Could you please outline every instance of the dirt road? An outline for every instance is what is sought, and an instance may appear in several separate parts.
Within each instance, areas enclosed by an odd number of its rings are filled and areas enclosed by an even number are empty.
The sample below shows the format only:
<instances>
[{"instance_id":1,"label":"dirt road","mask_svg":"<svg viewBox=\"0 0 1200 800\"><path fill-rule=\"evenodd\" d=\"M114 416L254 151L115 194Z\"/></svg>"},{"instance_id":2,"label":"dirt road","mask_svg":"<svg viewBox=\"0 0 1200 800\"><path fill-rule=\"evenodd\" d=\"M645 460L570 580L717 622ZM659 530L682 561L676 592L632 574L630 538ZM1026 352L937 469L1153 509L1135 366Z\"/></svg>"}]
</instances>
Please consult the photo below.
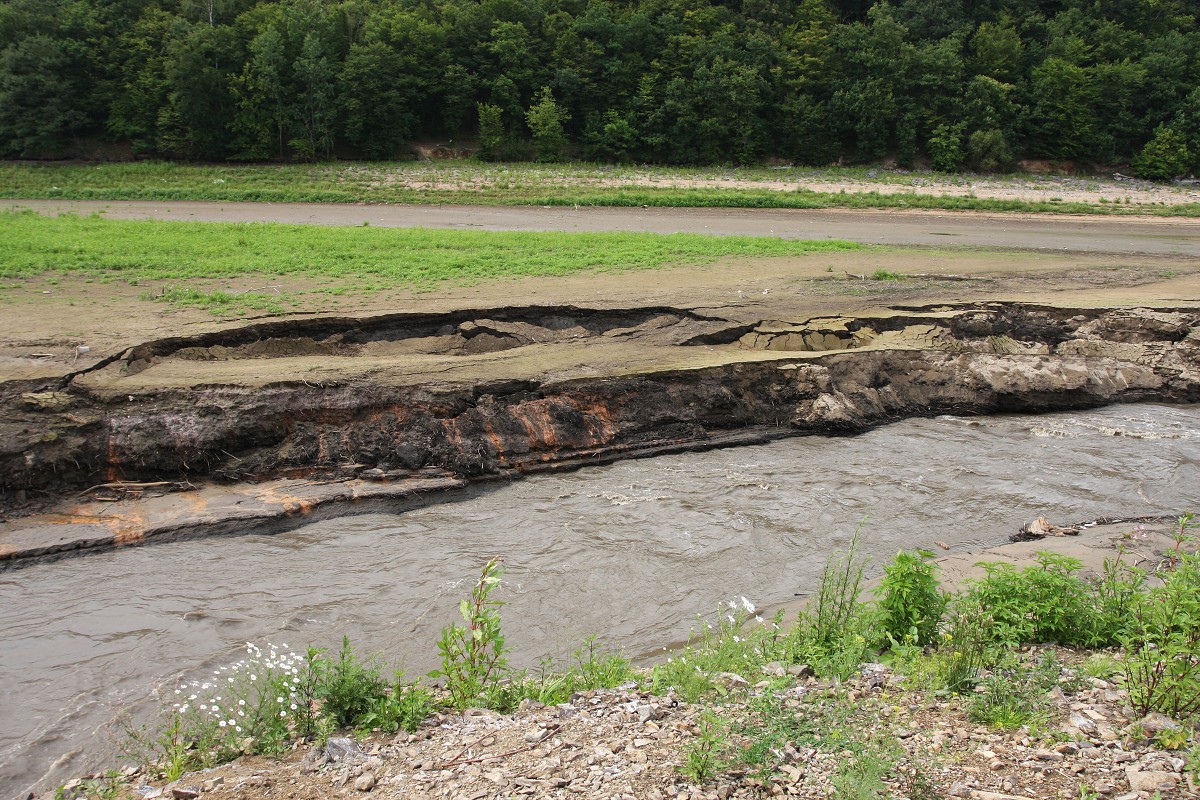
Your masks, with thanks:
<instances>
[{"instance_id":1,"label":"dirt road","mask_svg":"<svg viewBox=\"0 0 1200 800\"><path fill-rule=\"evenodd\" d=\"M1055 216L962 212L680 208L601 208L234 203L218 202L2 200L0 206L30 208L44 214L99 213L111 218L243 222L252 221L332 225L358 225L489 230L686 232L719 235L777 236L792 239L836 238L874 244L990 247L1073 252L1200 256L1200 220L1178 218Z\"/></svg>"}]
</instances>

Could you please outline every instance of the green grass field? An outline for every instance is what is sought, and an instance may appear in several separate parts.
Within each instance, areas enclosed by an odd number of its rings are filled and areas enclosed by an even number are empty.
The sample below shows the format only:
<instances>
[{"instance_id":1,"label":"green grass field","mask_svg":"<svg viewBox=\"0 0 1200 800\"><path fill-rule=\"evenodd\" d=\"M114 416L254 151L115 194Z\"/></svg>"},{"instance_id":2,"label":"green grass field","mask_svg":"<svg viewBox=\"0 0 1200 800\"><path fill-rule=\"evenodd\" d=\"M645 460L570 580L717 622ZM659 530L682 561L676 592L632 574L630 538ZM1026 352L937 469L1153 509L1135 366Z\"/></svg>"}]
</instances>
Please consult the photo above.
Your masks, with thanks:
<instances>
[{"instance_id":1,"label":"green grass field","mask_svg":"<svg viewBox=\"0 0 1200 800\"><path fill-rule=\"evenodd\" d=\"M471 284L490 279L535 276L559 276L583 271L651 269L677 265L703 265L728 256L786 256L818 251L860 250L865 246L840 240L796 241L765 237L720 237L691 234L500 232L238 223L109 220L96 216L43 217L30 212L0 212L0 279L16 279L48 274L76 273L98 280L121 280L126 282L213 280L255 275L272 276L301 275L319 279L336 279L336 293L403 288L422 290L444 282ZM161 290L159 298L178 304L233 310L239 307L270 307L274 299L184 287Z\"/></svg>"},{"instance_id":2,"label":"green grass field","mask_svg":"<svg viewBox=\"0 0 1200 800\"><path fill-rule=\"evenodd\" d=\"M256 166L188 165L159 162L83 165L7 163L0 165L0 196L29 199L155 200L210 200L215 201L593 206L716 207L813 209L828 208L917 208L957 210L1101 214L1148 214L1174 216L1200 216L1200 203L1166 205L1122 204L1117 197L1106 203L1004 200L975 197L939 197L914 193L820 192L794 188L797 180L806 178L835 181L865 180L869 173L863 168L810 169L629 167L581 164L489 164L473 161L344 163ZM757 188L681 188L632 184L689 180L735 180L761 183ZM945 174L870 172L871 181L901 184L918 180L948 180Z\"/></svg>"}]
</instances>

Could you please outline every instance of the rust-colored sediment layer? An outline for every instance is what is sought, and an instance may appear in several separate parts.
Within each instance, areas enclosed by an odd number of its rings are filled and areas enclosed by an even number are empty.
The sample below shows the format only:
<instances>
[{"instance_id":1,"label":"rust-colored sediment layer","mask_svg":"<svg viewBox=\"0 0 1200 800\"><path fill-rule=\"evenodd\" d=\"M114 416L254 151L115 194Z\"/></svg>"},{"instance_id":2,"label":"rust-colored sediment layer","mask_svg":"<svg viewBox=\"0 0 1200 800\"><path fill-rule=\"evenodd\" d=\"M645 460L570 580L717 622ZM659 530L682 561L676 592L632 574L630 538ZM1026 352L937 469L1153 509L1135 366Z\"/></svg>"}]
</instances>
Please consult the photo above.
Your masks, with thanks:
<instances>
[{"instance_id":1,"label":"rust-colored sediment layer","mask_svg":"<svg viewBox=\"0 0 1200 800\"><path fill-rule=\"evenodd\" d=\"M624 340L641 335L647 348L705 354L701 361L681 355L678 367L555 379L490 380L432 385L360 379L342 384L200 385L123 395L121 381L177 359L223 358L291 357L278 323L269 332L270 347L244 330L220 342L166 341L137 347L91 383L78 377L60 387L5 386L0 486L10 507L20 511L32 491L71 491L111 481L221 483L233 486L136 500L119 498L54 509L56 513L11 520L0 529L0 564L186 535L235 532L324 509L362 507L362 500L402 500L418 493L464 486L467 481L572 467L636 455L809 433L846 433L915 415L1068 409L1135 401L1195 402L1200 399L1200 310L1059 309L1006 304L902 310L877 317L771 321L750 325L659 308L630 310L627 325L609 309L600 325L582 309L505 321L490 311L487 327L459 313L448 330L423 317L416 335L428 349L441 338L486 327L504 348L529 348L570 328L573 340L592 336L601 348L614 330ZM375 333L361 319L352 335L334 325L305 321L304 347L344 348L406 339L404 321L393 316Z\"/></svg>"}]
</instances>

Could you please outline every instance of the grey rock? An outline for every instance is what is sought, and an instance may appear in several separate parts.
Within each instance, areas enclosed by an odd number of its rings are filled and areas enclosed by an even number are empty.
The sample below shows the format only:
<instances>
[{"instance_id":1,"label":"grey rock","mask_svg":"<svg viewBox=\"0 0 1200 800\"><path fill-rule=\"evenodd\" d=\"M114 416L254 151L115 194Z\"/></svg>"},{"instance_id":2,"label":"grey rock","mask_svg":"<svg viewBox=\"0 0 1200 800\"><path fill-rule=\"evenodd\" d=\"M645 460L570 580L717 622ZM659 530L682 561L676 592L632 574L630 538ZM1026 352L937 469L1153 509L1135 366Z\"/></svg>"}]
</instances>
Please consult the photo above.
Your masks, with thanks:
<instances>
[{"instance_id":1,"label":"grey rock","mask_svg":"<svg viewBox=\"0 0 1200 800\"><path fill-rule=\"evenodd\" d=\"M171 795L174 800L195 800L200 797L201 791L199 787L193 786L176 786L171 788Z\"/></svg>"},{"instance_id":2,"label":"grey rock","mask_svg":"<svg viewBox=\"0 0 1200 800\"><path fill-rule=\"evenodd\" d=\"M1151 736L1165 730L1177 730L1182 727L1179 723L1167 716L1158 712L1152 711L1133 724L1131 727L1141 729L1149 736Z\"/></svg>"},{"instance_id":3,"label":"grey rock","mask_svg":"<svg viewBox=\"0 0 1200 800\"><path fill-rule=\"evenodd\" d=\"M219 787L224 785L224 779L221 775L205 781L202 783L203 791L208 792L212 791Z\"/></svg>"},{"instance_id":4,"label":"grey rock","mask_svg":"<svg viewBox=\"0 0 1200 800\"><path fill-rule=\"evenodd\" d=\"M748 687L749 683L746 679L735 673L729 672L720 672L714 678L715 683L730 690L743 689Z\"/></svg>"},{"instance_id":5,"label":"grey rock","mask_svg":"<svg viewBox=\"0 0 1200 800\"><path fill-rule=\"evenodd\" d=\"M1097 729L1095 722L1083 714L1074 713L1069 716L1069 724L1076 728L1083 734L1088 735L1095 733Z\"/></svg>"},{"instance_id":6,"label":"grey rock","mask_svg":"<svg viewBox=\"0 0 1200 800\"><path fill-rule=\"evenodd\" d=\"M635 711L640 722L644 724L649 721L661 719L662 713L652 705L648 704L641 704L636 707Z\"/></svg>"},{"instance_id":7,"label":"grey rock","mask_svg":"<svg viewBox=\"0 0 1200 800\"><path fill-rule=\"evenodd\" d=\"M347 737L333 737L327 741L324 752L326 757L332 762L354 762L364 758L364 754L356 741Z\"/></svg>"},{"instance_id":8,"label":"grey rock","mask_svg":"<svg viewBox=\"0 0 1200 800\"><path fill-rule=\"evenodd\" d=\"M1178 777L1173 773L1155 770L1145 771L1127 768L1126 774L1131 790L1141 792L1171 791L1177 785Z\"/></svg>"},{"instance_id":9,"label":"grey rock","mask_svg":"<svg viewBox=\"0 0 1200 800\"><path fill-rule=\"evenodd\" d=\"M523 737L525 742L531 744L537 744L548 738L551 732L546 728L539 728L526 732Z\"/></svg>"},{"instance_id":10,"label":"grey rock","mask_svg":"<svg viewBox=\"0 0 1200 800\"><path fill-rule=\"evenodd\" d=\"M318 770L326 764L330 763L330 759L324 749L313 748L305 755L300 764L299 769L302 774L312 773Z\"/></svg>"}]
</instances>

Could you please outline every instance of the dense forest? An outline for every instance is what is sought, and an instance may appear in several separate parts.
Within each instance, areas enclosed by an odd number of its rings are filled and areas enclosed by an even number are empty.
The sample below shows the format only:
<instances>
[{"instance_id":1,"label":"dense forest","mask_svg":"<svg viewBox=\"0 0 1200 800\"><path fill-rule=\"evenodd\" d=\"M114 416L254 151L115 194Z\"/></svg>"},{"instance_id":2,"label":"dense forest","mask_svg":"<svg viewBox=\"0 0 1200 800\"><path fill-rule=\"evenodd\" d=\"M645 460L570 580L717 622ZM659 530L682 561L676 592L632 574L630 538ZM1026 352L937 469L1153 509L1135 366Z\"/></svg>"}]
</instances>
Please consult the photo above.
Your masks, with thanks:
<instances>
[{"instance_id":1,"label":"dense forest","mask_svg":"<svg viewBox=\"0 0 1200 800\"><path fill-rule=\"evenodd\" d=\"M483 158L556 160L568 156L599 160L677 163L755 163L770 158L815 165L894 158L901 164L928 163L936 169L1003 169L1022 157L1089 165L1131 164L1145 177L1168 178L1200 169L1200 2L1191 0L897 0L419 0L5 0L0 3L0 157L51 158L78 152L80 142L103 140L126 144L134 154L197 160L303 160L353 156L377 159L403 157L414 140L477 143Z\"/></svg>"}]
</instances>

